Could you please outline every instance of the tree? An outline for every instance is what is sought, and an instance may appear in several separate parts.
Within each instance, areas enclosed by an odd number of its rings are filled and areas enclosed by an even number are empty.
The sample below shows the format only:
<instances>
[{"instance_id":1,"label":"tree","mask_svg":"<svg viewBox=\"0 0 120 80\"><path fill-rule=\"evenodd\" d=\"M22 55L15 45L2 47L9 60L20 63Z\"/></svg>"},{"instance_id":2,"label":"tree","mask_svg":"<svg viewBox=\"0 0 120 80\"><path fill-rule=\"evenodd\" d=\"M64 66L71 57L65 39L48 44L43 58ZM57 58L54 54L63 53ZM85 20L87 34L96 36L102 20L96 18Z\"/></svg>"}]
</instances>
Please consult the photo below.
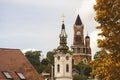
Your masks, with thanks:
<instances>
[{"instance_id":1,"label":"tree","mask_svg":"<svg viewBox=\"0 0 120 80\"><path fill-rule=\"evenodd\" d=\"M25 52L25 55L26 57L34 67L37 71L39 73L41 73L40 65L40 61L41 51L30 51L32 50Z\"/></svg>"},{"instance_id":2,"label":"tree","mask_svg":"<svg viewBox=\"0 0 120 80\"><path fill-rule=\"evenodd\" d=\"M101 31L102 32L97 35L104 37L102 38L104 39L98 39L98 47L102 49L100 50L105 50L105 52L101 52L103 53L99 56L100 57L96 59L90 63L93 69L92 74L94 75L96 75L100 78L98 79L105 80L120 80L120 75L119 77L120 73L120 0L96 0L96 6L95 4L94 8L96 12L96 15L95 20L101 25L97 26L97 29L100 29ZM106 52L108 54L103 54Z\"/></svg>"},{"instance_id":3,"label":"tree","mask_svg":"<svg viewBox=\"0 0 120 80\"><path fill-rule=\"evenodd\" d=\"M49 62L52 66L54 63L54 54L56 54L56 51L48 51L47 53L47 57L49 61Z\"/></svg>"},{"instance_id":4,"label":"tree","mask_svg":"<svg viewBox=\"0 0 120 80\"><path fill-rule=\"evenodd\" d=\"M49 60L46 58L45 58L41 61L41 65L48 65L49 64Z\"/></svg>"},{"instance_id":5,"label":"tree","mask_svg":"<svg viewBox=\"0 0 120 80\"><path fill-rule=\"evenodd\" d=\"M73 80L87 80L87 77L84 75L75 75L77 76L73 76Z\"/></svg>"},{"instance_id":6,"label":"tree","mask_svg":"<svg viewBox=\"0 0 120 80\"><path fill-rule=\"evenodd\" d=\"M96 12L96 16L95 20L101 25L97 26L98 27L96 28L101 30L101 33L98 34L101 36L103 36L104 39L99 39L98 42L98 47L99 47L105 50L108 50L109 52L119 54L120 50L120 46L119 48L120 42L120 37L117 36L120 36L120 0L96 0L97 3L94 7L94 8Z\"/></svg>"},{"instance_id":7,"label":"tree","mask_svg":"<svg viewBox=\"0 0 120 80\"><path fill-rule=\"evenodd\" d=\"M46 72L50 73L51 71L51 66L49 61L48 58L44 58L41 62L41 64L42 72Z\"/></svg>"},{"instance_id":8,"label":"tree","mask_svg":"<svg viewBox=\"0 0 120 80\"><path fill-rule=\"evenodd\" d=\"M94 55L94 59L100 58L102 54L106 54L108 53L104 50L103 50L96 52L96 54Z\"/></svg>"},{"instance_id":9,"label":"tree","mask_svg":"<svg viewBox=\"0 0 120 80\"><path fill-rule=\"evenodd\" d=\"M87 80L88 76L90 76L90 74L92 70L90 66L86 64L85 65L82 61L77 64L78 65L73 65L73 69L74 68L79 71L79 75L77 75L73 76L73 80Z\"/></svg>"}]
</instances>

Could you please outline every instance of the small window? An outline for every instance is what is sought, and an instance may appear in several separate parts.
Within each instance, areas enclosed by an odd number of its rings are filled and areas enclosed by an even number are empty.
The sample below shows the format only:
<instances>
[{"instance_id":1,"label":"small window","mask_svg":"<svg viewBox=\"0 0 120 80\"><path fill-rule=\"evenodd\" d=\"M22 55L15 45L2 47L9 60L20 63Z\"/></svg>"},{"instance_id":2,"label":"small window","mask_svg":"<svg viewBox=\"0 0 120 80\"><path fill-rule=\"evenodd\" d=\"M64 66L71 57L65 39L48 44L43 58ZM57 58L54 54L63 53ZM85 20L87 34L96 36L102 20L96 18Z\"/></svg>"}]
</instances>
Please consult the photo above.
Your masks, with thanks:
<instances>
[{"instance_id":1,"label":"small window","mask_svg":"<svg viewBox=\"0 0 120 80\"><path fill-rule=\"evenodd\" d=\"M60 65L58 63L57 68L57 72L60 72Z\"/></svg>"},{"instance_id":2,"label":"small window","mask_svg":"<svg viewBox=\"0 0 120 80\"><path fill-rule=\"evenodd\" d=\"M69 72L69 66L70 65L66 64L66 72Z\"/></svg>"},{"instance_id":3,"label":"small window","mask_svg":"<svg viewBox=\"0 0 120 80\"><path fill-rule=\"evenodd\" d=\"M21 80L26 80L25 76L20 72L16 72L16 73L20 79Z\"/></svg>"},{"instance_id":4,"label":"small window","mask_svg":"<svg viewBox=\"0 0 120 80\"><path fill-rule=\"evenodd\" d=\"M12 76L6 71L1 72L3 73L6 78L6 79L13 80Z\"/></svg>"},{"instance_id":5,"label":"small window","mask_svg":"<svg viewBox=\"0 0 120 80\"><path fill-rule=\"evenodd\" d=\"M60 60L60 56L58 56L57 59Z\"/></svg>"},{"instance_id":6,"label":"small window","mask_svg":"<svg viewBox=\"0 0 120 80\"><path fill-rule=\"evenodd\" d=\"M66 56L66 60L69 60L69 56Z\"/></svg>"},{"instance_id":7,"label":"small window","mask_svg":"<svg viewBox=\"0 0 120 80\"><path fill-rule=\"evenodd\" d=\"M84 65L85 64L87 64L87 59L85 57L83 60Z\"/></svg>"}]
</instances>

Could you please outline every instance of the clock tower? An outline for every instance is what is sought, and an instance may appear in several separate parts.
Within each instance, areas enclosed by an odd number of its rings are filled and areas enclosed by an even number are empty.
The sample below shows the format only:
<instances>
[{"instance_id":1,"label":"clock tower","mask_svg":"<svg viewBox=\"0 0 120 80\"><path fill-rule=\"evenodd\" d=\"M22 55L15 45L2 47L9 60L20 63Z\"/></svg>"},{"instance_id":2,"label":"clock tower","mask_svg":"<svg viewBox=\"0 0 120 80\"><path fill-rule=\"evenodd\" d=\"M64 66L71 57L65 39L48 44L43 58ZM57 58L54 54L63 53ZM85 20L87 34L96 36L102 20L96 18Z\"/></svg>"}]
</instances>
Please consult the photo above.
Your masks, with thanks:
<instances>
[{"instance_id":1,"label":"clock tower","mask_svg":"<svg viewBox=\"0 0 120 80\"><path fill-rule=\"evenodd\" d=\"M90 37L87 35L85 38L85 42L84 39L84 27L81 20L79 15L78 15L75 23L73 28L74 30L73 45L71 47L73 52L73 56L74 64L78 64L80 61L84 61L82 62L87 63L87 61L91 60L91 54L90 41Z\"/></svg>"}]
</instances>

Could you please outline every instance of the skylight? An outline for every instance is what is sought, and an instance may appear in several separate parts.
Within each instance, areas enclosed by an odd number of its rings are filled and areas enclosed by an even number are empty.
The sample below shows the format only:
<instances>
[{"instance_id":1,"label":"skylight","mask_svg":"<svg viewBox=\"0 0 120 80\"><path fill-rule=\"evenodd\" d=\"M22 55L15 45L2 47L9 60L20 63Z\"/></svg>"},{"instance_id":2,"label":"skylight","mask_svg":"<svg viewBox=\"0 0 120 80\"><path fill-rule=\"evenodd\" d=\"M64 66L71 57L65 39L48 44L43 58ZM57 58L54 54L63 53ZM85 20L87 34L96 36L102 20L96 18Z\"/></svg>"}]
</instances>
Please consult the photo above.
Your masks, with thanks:
<instances>
[{"instance_id":1,"label":"skylight","mask_svg":"<svg viewBox=\"0 0 120 80\"><path fill-rule=\"evenodd\" d=\"M6 71L4 71L2 72L7 79L13 79L11 75Z\"/></svg>"},{"instance_id":2,"label":"skylight","mask_svg":"<svg viewBox=\"0 0 120 80\"><path fill-rule=\"evenodd\" d=\"M21 80L26 80L25 76L20 72L16 72L16 73L19 77Z\"/></svg>"}]
</instances>

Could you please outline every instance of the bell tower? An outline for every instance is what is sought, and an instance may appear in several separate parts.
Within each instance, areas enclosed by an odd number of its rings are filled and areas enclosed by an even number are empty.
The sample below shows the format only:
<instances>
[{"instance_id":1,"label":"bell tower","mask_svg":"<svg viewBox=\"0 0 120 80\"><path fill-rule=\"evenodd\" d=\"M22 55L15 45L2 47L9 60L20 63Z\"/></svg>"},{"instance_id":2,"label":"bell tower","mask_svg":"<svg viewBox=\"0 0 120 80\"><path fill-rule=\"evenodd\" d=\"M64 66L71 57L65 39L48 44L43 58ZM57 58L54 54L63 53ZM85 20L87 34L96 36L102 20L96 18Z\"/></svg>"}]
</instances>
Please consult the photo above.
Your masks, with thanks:
<instances>
[{"instance_id":1,"label":"bell tower","mask_svg":"<svg viewBox=\"0 0 120 80\"><path fill-rule=\"evenodd\" d=\"M60 43L57 49L58 50L56 54L54 56L54 76L55 80L72 80L72 55L68 53L67 52L68 48L69 49L67 45L67 35L65 31L64 18L64 16L63 16L61 32L59 36L60 40Z\"/></svg>"},{"instance_id":2,"label":"bell tower","mask_svg":"<svg viewBox=\"0 0 120 80\"><path fill-rule=\"evenodd\" d=\"M78 15L75 22L73 29L74 30L73 45L71 47L73 52L73 56L74 64L78 64L80 61L84 61L85 63L89 60L91 60L91 54L90 41L90 37L87 35L85 38L85 42L84 39L84 27L79 15L78 13Z\"/></svg>"}]
</instances>

